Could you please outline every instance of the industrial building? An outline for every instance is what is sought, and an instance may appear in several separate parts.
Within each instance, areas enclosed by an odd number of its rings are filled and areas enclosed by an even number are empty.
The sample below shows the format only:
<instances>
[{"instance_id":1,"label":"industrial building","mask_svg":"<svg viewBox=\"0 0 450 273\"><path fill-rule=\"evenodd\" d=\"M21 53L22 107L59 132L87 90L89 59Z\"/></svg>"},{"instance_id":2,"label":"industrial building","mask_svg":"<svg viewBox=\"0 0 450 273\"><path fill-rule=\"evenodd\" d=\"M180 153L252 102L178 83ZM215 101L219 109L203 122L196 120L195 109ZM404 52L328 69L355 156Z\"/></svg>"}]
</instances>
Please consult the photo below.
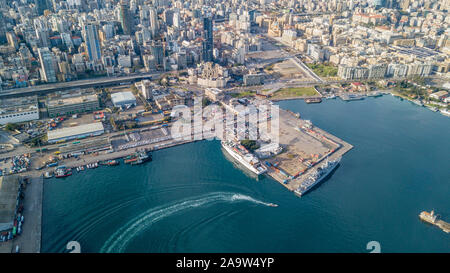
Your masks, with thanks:
<instances>
[{"instance_id":1,"label":"industrial building","mask_svg":"<svg viewBox=\"0 0 450 273\"><path fill-rule=\"evenodd\" d=\"M119 92L111 94L111 99L115 107L121 107L136 106L136 99L132 92L128 91L126 92Z\"/></svg>"},{"instance_id":2,"label":"industrial building","mask_svg":"<svg viewBox=\"0 0 450 273\"><path fill-rule=\"evenodd\" d=\"M55 117L65 115L69 115L86 112L95 111L100 109L100 105L99 100L97 94L89 94L85 95L82 95L66 97L49 98L47 101L47 110L49 117Z\"/></svg>"},{"instance_id":3,"label":"industrial building","mask_svg":"<svg viewBox=\"0 0 450 273\"><path fill-rule=\"evenodd\" d=\"M102 122L96 122L94 123L84 124L82 125L53 130L54 131L48 131L47 136L48 134L48 142L51 143L62 142L74 139L81 139L87 137L94 136L98 136L104 133L104 128Z\"/></svg>"},{"instance_id":4,"label":"industrial building","mask_svg":"<svg viewBox=\"0 0 450 273\"><path fill-rule=\"evenodd\" d=\"M26 97L5 99L0 99L0 124L14 123L30 121L39 119L39 110L37 96Z\"/></svg>"},{"instance_id":5,"label":"industrial building","mask_svg":"<svg viewBox=\"0 0 450 273\"><path fill-rule=\"evenodd\" d=\"M101 138L89 139L80 141L76 141L68 144L59 148L60 153L63 154L70 154L75 155L83 153L91 153L104 150L108 150L112 148L110 139L107 137L103 137Z\"/></svg>"}]
</instances>

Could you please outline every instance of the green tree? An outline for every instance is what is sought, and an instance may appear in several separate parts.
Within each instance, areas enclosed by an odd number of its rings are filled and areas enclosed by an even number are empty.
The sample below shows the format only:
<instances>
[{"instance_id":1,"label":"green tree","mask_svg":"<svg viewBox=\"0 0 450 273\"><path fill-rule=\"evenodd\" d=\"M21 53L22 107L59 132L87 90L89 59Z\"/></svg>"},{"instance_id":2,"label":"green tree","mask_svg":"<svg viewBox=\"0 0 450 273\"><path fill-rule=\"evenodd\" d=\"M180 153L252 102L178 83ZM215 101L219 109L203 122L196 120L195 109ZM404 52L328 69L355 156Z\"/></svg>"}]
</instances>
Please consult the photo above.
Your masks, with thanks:
<instances>
[{"instance_id":1,"label":"green tree","mask_svg":"<svg viewBox=\"0 0 450 273\"><path fill-rule=\"evenodd\" d=\"M5 127L6 130L10 131L14 131L20 127L18 124L14 123L8 123Z\"/></svg>"},{"instance_id":2,"label":"green tree","mask_svg":"<svg viewBox=\"0 0 450 273\"><path fill-rule=\"evenodd\" d=\"M246 139L241 141L241 145L242 145L248 150L252 152L259 148L261 146L254 140L250 140Z\"/></svg>"}]
</instances>

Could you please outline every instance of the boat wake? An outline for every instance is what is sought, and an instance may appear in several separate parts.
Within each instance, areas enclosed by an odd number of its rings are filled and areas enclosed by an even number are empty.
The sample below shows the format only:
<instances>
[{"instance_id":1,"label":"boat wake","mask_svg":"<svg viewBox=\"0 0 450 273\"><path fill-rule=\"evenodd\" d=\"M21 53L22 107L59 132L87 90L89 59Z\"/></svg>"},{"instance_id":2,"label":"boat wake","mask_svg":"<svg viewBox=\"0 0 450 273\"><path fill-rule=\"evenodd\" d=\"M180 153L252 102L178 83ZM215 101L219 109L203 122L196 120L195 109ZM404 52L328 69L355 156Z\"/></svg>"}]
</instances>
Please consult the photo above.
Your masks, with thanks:
<instances>
[{"instance_id":1,"label":"boat wake","mask_svg":"<svg viewBox=\"0 0 450 273\"><path fill-rule=\"evenodd\" d=\"M271 203L264 202L253 198L249 196L241 194L233 194L231 198L231 201L249 201L254 203L263 205L267 206L271 206Z\"/></svg>"},{"instance_id":2,"label":"boat wake","mask_svg":"<svg viewBox=\"0 0 450 273\"><path fill-rule=\"evenodd\" d=\"M105 243L99 252L106 253L112 253L121 252L125 249L129 242L139 234L155 223L165 218L188 209L207 206L219 203L227 203L248 201L253 203L267 206L271 206L271 203L263 202L246 195L233 193L219 192L217 193L213 193L192 199L190 199L171 204L150 209L142 213L128 222L114 233Z\"/></svg>"}]
</instances>

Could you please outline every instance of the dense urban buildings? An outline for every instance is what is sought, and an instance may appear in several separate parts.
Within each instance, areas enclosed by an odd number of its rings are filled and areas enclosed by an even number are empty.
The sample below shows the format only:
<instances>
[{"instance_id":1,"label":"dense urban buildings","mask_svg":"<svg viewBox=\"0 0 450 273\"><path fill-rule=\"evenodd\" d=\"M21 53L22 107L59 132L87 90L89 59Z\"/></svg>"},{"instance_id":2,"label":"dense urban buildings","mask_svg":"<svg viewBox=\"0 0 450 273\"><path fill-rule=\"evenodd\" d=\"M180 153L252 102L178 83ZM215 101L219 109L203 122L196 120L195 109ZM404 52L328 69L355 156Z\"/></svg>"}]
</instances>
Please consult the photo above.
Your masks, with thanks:
<instances>
[{"instance_id":1,"label":"dense urban buildings","mask_svg":"<svg viewBox=\"0 0 450 273\"><path fill-rule=\"evenodd\" d=\"M3 90L103 76L118 76L159 71L172 71L194 68L202 62L214 62L227 68L246 63L251 54L262 50L262 37L270 37L295 50L316 63L324 63L335 66L338 70L337 76L344 80L365 80L389 78L425 77L438 73L449 73L450 39L448 10L449 0L347 0L275 1L267 0L255 2L217 0L209 6L200 1L138 0L74 0L68 1L28 0L24 1L5 1L0 8L0 51L2 58L0 65L1 86Z\"/></svg>"}]
</instances>

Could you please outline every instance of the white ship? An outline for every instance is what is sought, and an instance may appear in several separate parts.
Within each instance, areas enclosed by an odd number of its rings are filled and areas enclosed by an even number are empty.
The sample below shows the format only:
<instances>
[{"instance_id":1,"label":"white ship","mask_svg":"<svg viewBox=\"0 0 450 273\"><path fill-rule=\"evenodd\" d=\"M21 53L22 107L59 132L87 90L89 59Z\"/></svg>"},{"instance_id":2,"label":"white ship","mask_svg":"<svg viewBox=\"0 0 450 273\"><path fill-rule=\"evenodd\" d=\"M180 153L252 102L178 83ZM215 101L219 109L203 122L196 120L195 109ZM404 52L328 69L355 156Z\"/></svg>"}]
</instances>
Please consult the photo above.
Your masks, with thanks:
<instances>
[{"instance_id":1,"label":"white ship","mask_svg":"<svg viewBox=\"0 0 450 273\"><path fill-rule=\"evenodd\" d=\"M329 175L338 165L341 159L340 157L335 160L331 161L326 160L326 162L321 165L317 170L306 178L301 184L298 189L294 190L295 194L301 197L303 195L307 192L317 184L319 183Z\"/></svg>"},{"instance_id":2,"label":"white ship","mask_svg":"<svg viewBox=\"0 0 450 273\"><path fill-rule=\"evenodd\" d=\"M222 147L236 160L248 169L254 173L258 175L265 173L268 169L263 165L262 165L258 158L257 158L246 150L243 146L237 143L230 141L221 141Z\"/></svg>"}]
</instances>

